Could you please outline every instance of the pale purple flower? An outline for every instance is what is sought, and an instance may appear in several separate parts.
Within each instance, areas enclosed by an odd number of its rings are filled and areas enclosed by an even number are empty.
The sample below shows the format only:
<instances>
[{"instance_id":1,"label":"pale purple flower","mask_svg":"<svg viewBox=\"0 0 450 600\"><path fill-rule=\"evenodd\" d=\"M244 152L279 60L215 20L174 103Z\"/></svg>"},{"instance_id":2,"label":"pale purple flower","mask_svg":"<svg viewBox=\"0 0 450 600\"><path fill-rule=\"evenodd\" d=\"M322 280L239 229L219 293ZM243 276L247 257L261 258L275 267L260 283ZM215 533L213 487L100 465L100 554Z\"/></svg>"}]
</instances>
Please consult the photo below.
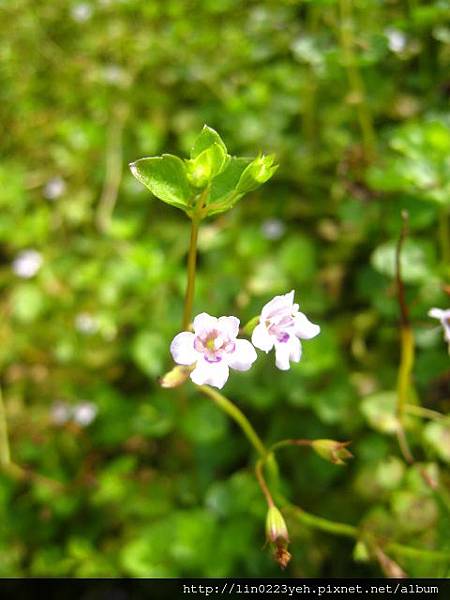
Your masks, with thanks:
<instances>
[{"instance_id":1,"label":"pale purple flower","mask_svg":"<svg viewBox=\"0 0 450 600\"><path fill-rule=\"evenodd\" d=\"M229 376L229 368L241 371L247 371L256 359L257 355L255 350L249 341L237 338L240 320L233 316L224 316L217 318L205 313L201 313L194 318L193 325L194 332L183 332L178 334L171 343L170 350L175 362L182 365L196 365L190 375L193 382L199 385L209 384L220 389L224 386Z\"/></svg>"},{"instance_id":2,"label":"pale purple flower","mask_svg":"<svg viewBox=\"0 0 450 600\"><path fill-rule=\"evenodd\" d=\"M75 406L73 409L73 418L76 423L81 426L85 427L91 424L95 419L97 415L98 410L96 405L91 402L83 401Z\"/></svg>"},{"instance_id":3,"label":"pale purple flower","mask_svg":"<svg viewBox=\"0 0 450 600\"><path fill-rule=\"evenodd\" d=\"M58 199L62 195L63 195L66 189L66 184L63 178L59 176L57 176L47 181L45 185L43 192L44 197L49 200L54 200Z\"/></svg>"},{"instance_id":4,"label":"pale purple flower","mask_svg":"<svg viewBox=\"0 0 450 600\"><path fill-rule=\"evenodd\" d=\"M12 268L16 275L22 278L28 279L37 274L42 265L43 261L42 255L37 251L33 249L28 249L20 252L13 261Z\"/></svg>"},{"instance_id":5,"label":"pale purple flower","mask_svg":"<svg viewBox=\"0 0 450 600\"><path fill-rule=\"evenodd\" d=\"M443 328L444 332L444 338L449 345L449 353L450 351L450 309L445 310L437 308L433 308L428 312L428 316L439 320Z\"/></svg>"},{"instance_id":6,"label":"pale purple flower","mask_svg":"<svg viewBox=\"0 0 450 600\"><path fill-rule=\"evenodd\" d=\"M263 237L269 240L277 240L282 237L285 232L285 226L283 222L278 219L272 218L266 220L262 223L261 230Z\"/></svg>"},{"instance_id":7,"label":"pale purple flower","mask_svg":"<svg viewBox=\"0 0 450 600\"><path fill-rule=\"evenodd\" d=\"M301 344L300 339L310 339L320 334L320 327L309 321L307 317L299 311L299 305L294 303L294 290L284 295L276 296L263 307L258 324L253 331L252 340L253 345L267 353L275 347L276 365L280 370L289 370L291 362L299 362L301 357Z\"/></svg>"},{"instance_id":8,"label":"pale purple flower","mask_svg":"<svg viewBox=\"0 0 450 600\"><path fill-rule=\"evenodd\" d=\"M78 313L75 318L75 326L77 330L81 333L86 335L90 335L95 334L98 330L99 326L98 321L94 316L88 313Z\"/></svg>"},{"instance_id":9,"label":"pale purple flower","mask_svg":"<svg viewBox=\"0 0 450 600\"><path fill-rule=\"evenodd\" d=\"M71 416L71 408L66 402L62 401L56 401L52 406L50 412L52 422L56 425L62 425L66 423L70 420Z\"/></svg>"}]
</instances>

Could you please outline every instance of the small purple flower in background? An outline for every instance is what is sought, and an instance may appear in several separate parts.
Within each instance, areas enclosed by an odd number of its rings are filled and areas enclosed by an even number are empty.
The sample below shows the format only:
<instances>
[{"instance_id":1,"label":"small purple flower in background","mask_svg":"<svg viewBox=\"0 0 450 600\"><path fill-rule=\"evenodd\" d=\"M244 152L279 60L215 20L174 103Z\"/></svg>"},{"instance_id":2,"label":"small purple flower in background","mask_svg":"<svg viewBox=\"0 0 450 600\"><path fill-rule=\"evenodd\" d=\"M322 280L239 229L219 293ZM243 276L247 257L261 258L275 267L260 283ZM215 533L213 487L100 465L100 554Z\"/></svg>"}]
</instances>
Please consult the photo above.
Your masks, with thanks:
<instances>
[{"instance_id":1,"label":"small purple flower in background","mask_svg":"<svg viewBox=\"0 0 450 600\"><path fill-rule=\"evenodd\" d=\"M286 228L283 222L279 219L272 218L264 221L261 226L261 231L264 238L270 240L277 240L281 238L284 234Z\"/></svg>"},{"instance_id":2,"label":"small purple flower in background","mask_svg":"<svg viewBox=\"0 0 450 600\"><path fill-rule=\"evenodd\" d=\"M71 418L72 414L72 410L70 406L66 402L62 401L56 401L52 406L50 410L50 414L52 422L56 425L63 425L68 422Z\"/></svg>"},{"instance_id":3,"label":"small purple flower in background","mask_svg":"<svg viewBox=\"0 0 450 600\"><path fill-rule=\"evenodd\" d=\"M88 313L84 312L76 315L75 320L75 328L81 333L86 335L90 335L95 334L98 330L99 326L98 321L94 316Z\"/></svg>"},{"instance_id":4,"label":"small purple flower in background","mask_svg":"<svg viewBox=\"0 0 450 600\"><path fill-rule=\"evenodd\" d=\"M439 320L444 330L444 338L449 345L449 353L450 351L450 309L445 310L437 308L433 308L428 312L428 316Z\"/></svg>"},{"instance_id":5,"label":"small purple flower in background","mask_svg":"<svg viewBox=\"0 0 450 600\"><path fill-rule=\"evenodd\" d=\"M194 318L193 325L194 333L188 332L183 332L175 336L169 348L175 362L181 365L196 365L190 375L193 382L199 385L208 384L221 389L229 378L229 368L244 372L249 369L258 356L250 341L237 338L240 320L233 316L224 316L217 318L205 313L201 313Z\"/></svg>"},{"instance_id":6,"label":"small purple flower in background","mask_svg":"<svg viewBox=\"0 0 450 600\"><path fill-rule=\"evenodd\" d=\"M252 335L252 342L254 346L268 353L275 346L276 366L282 370L289 370L291 362L299 362L301 357L301 346L300 339L310 339L320 334L320 327L309 321L305 315L299 311L299 305L294 303L294 290L287 294L275 297L262 308L259 323L255 328Z\"/></svg>"},{"instance_id":7,"label":"small purple flower in background","mask_svg":"<svg viewBox=\"0 0 450 600\"><path fill-rule=\"evenodd\" d=\"M42 256L37 250L29 249L20 252L13 261L12 268L16 275L22 278L28 279L33 277L40 269L43 261Z\"/></svg>"},{"instance_id":8,"label":"small purple flower in background","mask_svg":"<svg viewBox=\"0 0 450 600\"><path fill-rule=\"evenodd\" d=\"M47 181L43 190L43 194L46 199L51 200L55 200L59 198L59 197L63 195L66 189L66 184L63 178L59 176L57 176Z\"/></svg>"},{"instance_id":9,"label":"small purple flower in background","mask_svg":"<svg viewBox=\"0 0 450 600\"><path fill-rule=\"evenodd\" d=\"M96 405L91 402L85 401L76 405L73 409L73 419L76 423L82 427L85 427L91 424L95 419L97 415L98 410Z\"/></svg>"}]
</instances>

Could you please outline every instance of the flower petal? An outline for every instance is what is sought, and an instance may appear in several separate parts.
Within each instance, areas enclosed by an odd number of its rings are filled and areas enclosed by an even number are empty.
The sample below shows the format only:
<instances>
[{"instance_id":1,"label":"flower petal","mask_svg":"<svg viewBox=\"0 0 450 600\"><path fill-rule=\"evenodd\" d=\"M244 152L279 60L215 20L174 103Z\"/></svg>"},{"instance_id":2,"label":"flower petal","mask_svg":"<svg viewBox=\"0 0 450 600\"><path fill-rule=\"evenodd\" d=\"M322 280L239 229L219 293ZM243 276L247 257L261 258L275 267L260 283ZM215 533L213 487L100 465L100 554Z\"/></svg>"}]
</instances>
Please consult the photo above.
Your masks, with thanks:
<instances>
[{"instance_id":1,"label":"flower petal","mask_svg":"<svg viewBox=\"0 0 450 600\"><path fill-rule=\"evenodd\" d=\"M210 363L202 358L197 363L196 367L192 372L190 376L193 382L199 385L203 385L207 384L221 389L226 382L229 376L229 368L226 362L223 360L219 362Z\"/></svg>"},{"instance_id":2,"label":"flower petal","mask_svg":"<svg viewBox=\"0 0 450 600\"><path fill-rule=\"evenodd\" d=\"M276 366L281 370L290 370L290 361L299 362L301 355L301 344L299 339L293 336L291 336L287 342L275 342Z\"/></svg>"},{"instance_id":3,"label":"flower petal","mask_svg":"<svg viewBox=\"0 0 450 600\"><path fill-rule=\"evenodd\" d=\"M428 315L429 316L440 320L446 317L445 316L446 311L438 308L433 308L429 310Z\"/></svg>"},{"instance_id":4,"label":"flower petal","mask_svg":"<svg viewBox=\"0 0 450 600\"><path fill-rule=\"evenodd\" d=\"M263 308L261 312L261 321L280 315L284 313L291 314L293 304L294 296L294 289L292 291L284 295L276 296L266 304Z\"/></svg>"},{"instance_id":5,"label":"flower petal","mask_svg":"<svg viewBox=\"0 0 450 600\"><path fill-rule=\"evenodd\" d=\"M274 343L274 339L268 332L266 327L262 324L258 324L253 331L252 336L252 344L256 347L268 353L273 347Z\"/></svg>"},{"instance_id":6,"label":"flower petal","mask_svg":"<svg viewBox=\"0 0 450 600\"><path fill-rule=\"evenodd\" d=\"M195 334L188 332L180 332L172 341L170 347L170 351L175 362L182 365L190 365L196 362L200 355L194 348L194 344Z\"/></svg>"},{"instance_id":7,"label":"flower petal","mask_svg":"<svg viewBox=\"0 0 450 600\"><path fill-rule=\"evenodd\" d=\"M218 325L221 333L226 337L233 340L237 337L239 331L239 327L240 321L239 319L233 316L223 316L218 319Z\"/></svg>"},{"instance_id":8,"label":"flower petal","mask_svg":"<svg viewBox=\"0 0 450 600\"><path fill-rule=\"evenodd\" d=\"M320 326L311 322L303 313L300 312L295 315L294 319L295 335L302 339L310 339L316 337L320 332Z\"/></svg>"},{"instance_id":9,"label":"flower petal","mask_svg":"<svg viewBox=\"0 0 450 600\"><path fill-rule=\"evenodd\" d=\"M193 328L196 334L199 335L206 333L217 328L218 320L217 318L212 316L205 312L198 314L194 319L193 324Z\"/></svg>"},{"instance_id":10,"label":"flower petal","mask_svg":"<svg viewBox=\"0 0 450 600\"><path fill-rule=\"evenodd\" d=\"M257 354L253 346L249 341L242 339L235 340L235 350L229 356L228 363L231 368L240 371L248 371L257 358Z\"/></svg>"}]
</instances>

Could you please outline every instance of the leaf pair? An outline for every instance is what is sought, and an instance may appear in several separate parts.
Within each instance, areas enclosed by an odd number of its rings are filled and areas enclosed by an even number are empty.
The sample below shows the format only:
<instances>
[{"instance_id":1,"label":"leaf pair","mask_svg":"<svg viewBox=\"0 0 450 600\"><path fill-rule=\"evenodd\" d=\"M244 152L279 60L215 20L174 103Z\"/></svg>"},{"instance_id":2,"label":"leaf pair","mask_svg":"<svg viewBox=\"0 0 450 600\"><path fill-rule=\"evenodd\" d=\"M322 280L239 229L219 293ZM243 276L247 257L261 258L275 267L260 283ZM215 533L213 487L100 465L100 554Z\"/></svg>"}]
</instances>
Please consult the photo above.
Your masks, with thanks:
<instances>
[{"instance_id":1,"label":"leaf pair","mask_svg":"<svg viewBox=\"0 0 450 600\"><path fill-rule=\"evenodd\" d=\"M273 156L259 156L255 159L233 157L228 154L226 146L216 131L205 125L195 141L190 154L190 159L183 160L174 155L166 154L156 157L142 158L129 165L133 175L161 200L184 211L191 217L202 218L228 210L246 193L256 189L273 175L277 169Z\"/></svg>"}]
</instances>

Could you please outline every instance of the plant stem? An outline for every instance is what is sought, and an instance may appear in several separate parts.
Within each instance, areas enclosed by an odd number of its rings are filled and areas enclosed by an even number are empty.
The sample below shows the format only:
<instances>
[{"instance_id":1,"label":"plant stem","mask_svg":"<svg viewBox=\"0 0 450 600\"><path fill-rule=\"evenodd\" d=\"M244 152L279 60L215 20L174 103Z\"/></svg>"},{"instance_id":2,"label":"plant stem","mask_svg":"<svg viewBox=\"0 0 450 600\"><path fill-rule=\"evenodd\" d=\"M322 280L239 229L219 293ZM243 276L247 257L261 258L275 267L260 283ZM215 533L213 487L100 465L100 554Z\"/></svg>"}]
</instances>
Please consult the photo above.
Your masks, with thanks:
<instances>
[{"instance_id":1,"label":"plant stem","mask_svg":"<svg viewBox=\"0 0 450 600\"><path fill-rule=\"evenodd\" d=\"M449 214L449 210L447 206L443 206L439 214L439 236L441 251L441 259L443 265L448 266L450 262L450 237Z\"/></svg>"},{"instance_id":2,"label":"plant stem","mask_svg":"<svg viewBox=\"0 0 450 600\"><path fill-rule=\"evenodd\" d=\"M340 35L341 45L351 92L356 109L356 113L361 131L363 145L366 157L369 160L373 158L375 151L375 141L376 141L372 119L367 103L364 83L358 68L356 56L354 50L353 25L352 18L352 0L339 0L340 22Z\"/></svg>"},{"instance_id":3,"label":"plant stem","mask_svg":"<svg viewBox=\"0 0 450 600\"><path fill-rule=\"evenodd\" d=\"M213 400L217 406L232 418L240 427L252 445L261 457L262 458L267 458L268 452L260 438L247 418L237 406L227 398L215 390L208 386L203 385L197 387L201 392Z\"/></svg>"},{"instance_id":4,"label":"plant stem","mask_svg":"<svg viewBox=\"0 0 450 600\"><path fill-rule=\"evenodd\" d=\"M198 233L200 220L194 217L193 216L191 223L191 233L188 260L187 286L185 295L182 328L185 332L188 329L191 322L193 302L195 286L196 266Z\"/></svg>"},{"instance_id":5,"label":"plant stem","mask_svg":"<svg viewBox=\"0 0 450 600\"><path fill-rule=\"evenodd\" d=\"M408 214L405 210L402 214L403 223L397 244L395 258L397 295L400 313L400 363L398 372L397 389L397 401L396 410L398 422L398 427L397 436L400 449L405 459L408 463L412 464L414 460L409 448L403 425L405 407L408 401L410 395L411 381L411 375L414 364L414 338L409 318L409 311L406 301L401 269L401 251L407 234L408 224Z\"/></svg>"},{"instance_id":6,"label":"plant stem","mask_svg":"<svg viewBox=\"0 0 450 600\"><path fill-rule=\"evenodd\" d=\"M0 462L3 467L10 464L11 460L9 441L8 429L6 413L5 405L3 399L2 390L0 386Z\"/></svg>"},{"instance_id":7,"label":"plant stem","mask_svg":"<svg viewBox=\"0 0 450 600\"><path fill-rule=\"evenodd\" d=\"M310 514L296 506L289 504L283 508L295 517L301 522L306 525L331 534L344 537L358 539L359 535L359 530L355 527L351 525L337 522ZM408 558L426 559L444 561L450 560L450 551L439 551L416 548L394 542L388 542L382 546L392 552Z\"/></svg>"},{"instance_id":8,"label":"plant stem","mask_svg":"<svg viewBox=\"0 0 450 600\"><path fill-rule=\"evenodd\" d=\"M259 459L256 464L255 469L256 477L262 491L266 499L269 508L275 505L271 494L264 477L263 472L264 459Z\"/></svg>"},{"instance_id":9,"label":"plant stem","mask_svg":"<svg viewBox=\"0 0 450 600\"><path fill-rule=\"evenodd\" d=\"M426 408L421 406L406 404L404 408L405 412L419 417L426 418L432 420L441 422L450 420L450 415L446 415L434 410Z\"/></svg>"},{"instance_id":10,"label":"plant stem","mask_svg":"<svg viewBox=\"0 0 450 600\"><path fill-rule=\"evenodd\" d=\"M207 386L197 386L202 393L209 397L240 426L252 445L261 457L256 466L256 472L259 484L269 505L273 504L273 499L263 475L263 466L276 465L276 460L272 452L266 448L262 441L244 414L233 403L220 393ZM287 502L284 508L291 513L299 520L306 525L336 535L358 539L359 531L357 527L347 524L329 520L309 513L298 507ZM435 560L450 560L450 552L444 552L420 549L393 542L387 542L384 547L393 552L406 557L417 558L427 558ZM289 442L292 440L286 440L272 446L283 447L285 441ZM297 441L306 442L309 440L293 440Z\"/></svg>"},{"instance_id":11,"label":"plant stem","mask_svg":"<svg viewBox=\"0 0 450 600\"><path fill-rule=\"evenodd\" d=\"M105 177L103 187L97 209L96 218L97 227L101 233L107 232L111 223L111 219L117 199L122 176L123 159L122 152L122 145L123 131L128 113L128 107L120 105L113 110L109 127L106 154Z\"/></svg>"}]
</instances>

